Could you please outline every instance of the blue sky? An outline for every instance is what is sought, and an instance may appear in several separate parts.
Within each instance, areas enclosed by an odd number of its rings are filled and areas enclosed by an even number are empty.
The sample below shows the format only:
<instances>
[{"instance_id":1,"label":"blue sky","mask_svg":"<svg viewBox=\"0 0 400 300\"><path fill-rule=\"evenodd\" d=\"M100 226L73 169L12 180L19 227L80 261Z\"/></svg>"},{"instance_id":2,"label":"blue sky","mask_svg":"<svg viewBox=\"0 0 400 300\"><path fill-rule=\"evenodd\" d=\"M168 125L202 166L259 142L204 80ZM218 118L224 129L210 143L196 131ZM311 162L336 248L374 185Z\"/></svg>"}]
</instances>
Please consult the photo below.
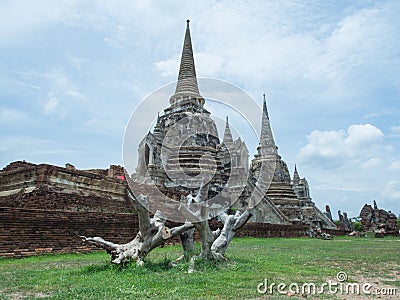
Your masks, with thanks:
<instances>
[{"instance_id":1,"label":"blue sky","mask_svg":"<svg viewBox=\"0 0 400 300\"><path fill-rule=\"evenodd\" d=\"M292 172L296 162L300 175L308 178L313 199L321 209L329 202L335 214L338 209L357 216L363 204L377 200L380 207L400 213L400 49L397 44L400 39L400 1L192 1L14 1L0 2L0 166L4 166L15 160L62 165L68 162L80 168L106 168L110 164L122 164L122 143L125 127L133 111L144 97L159 87L176 80L186 21L191 18L191 31L198 76L218 78L234 83L252 95L261 106L263 91L267 93L271 122L279 152ZM254 154L256 145L249 143L249 151Z\"/></svg>"}]
</instances>

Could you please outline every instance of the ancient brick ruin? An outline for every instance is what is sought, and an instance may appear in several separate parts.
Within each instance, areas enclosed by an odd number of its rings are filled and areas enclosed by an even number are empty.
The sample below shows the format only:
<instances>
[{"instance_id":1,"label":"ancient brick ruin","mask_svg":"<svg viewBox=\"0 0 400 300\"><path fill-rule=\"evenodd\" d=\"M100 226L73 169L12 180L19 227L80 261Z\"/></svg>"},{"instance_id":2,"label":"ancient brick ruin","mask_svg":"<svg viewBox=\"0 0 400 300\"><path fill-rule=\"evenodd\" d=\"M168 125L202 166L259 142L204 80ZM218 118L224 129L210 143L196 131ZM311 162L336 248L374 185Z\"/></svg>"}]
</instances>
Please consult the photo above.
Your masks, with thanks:
<instances>
[{"instance_id":1,"label":"ancient brick ruin","mask_svg":"<svg viewBox=\"0 0 400 300\"><path fill-rule=\"evenodd\" d=\"M374 201L374 206L368 205L370 204L365 204L360 213L362 228L364 231L371 230L375 231L376 233L381 232L385 234L398 235L399 233L399 228L397 225L397 218L395 214L390 211L387 211L383 209L379 209L377 205L376 201Z\"/></svg>"},{"instance_id":2,"label":"ancient brick ruin","mask_svg":"<svg viewBox=\"0 0 400 300\"><path fill-rule=\"evenodd\" d=\"M98 230L112 239L117 232L122 232L119 237L123 240L128 238L127 232L119 229L128 224L133 227L136 221L132 214L132 210L127 204L124 198L126 185L123 180L115 178L121 175L122 167L112 166L107 170L94 170L84 171L75 169L71 164L67 164L65 168L44 164L38 165L26 162L19 161L10 164L0 171L0 240L0 256L19 256L51 252L67 252L93 250L93 247L82 244L76 235L88 232L93 233ZM124 222L119 221L124 218Z\"/></svg>"},{"instance_id":3,"label":"ancient brick ruin","mask_svg":"<svg viewBox=\"0 0 400 300\"><path fill-rule=\"evenodd\" d=\"M65 168L46 164L34 164L20 161L12 163L4 168L1 172L0 181L0 207L10 207L32 209L40 209L74 211L99 212L105 209L109 212L113 212L117 213L129 211L124 198L126 185L123 180L117 178L121 172L122 168L118 166L112 166L107 170L76 170L72 165L67 164Z\"/></svg>"}]
</instances>

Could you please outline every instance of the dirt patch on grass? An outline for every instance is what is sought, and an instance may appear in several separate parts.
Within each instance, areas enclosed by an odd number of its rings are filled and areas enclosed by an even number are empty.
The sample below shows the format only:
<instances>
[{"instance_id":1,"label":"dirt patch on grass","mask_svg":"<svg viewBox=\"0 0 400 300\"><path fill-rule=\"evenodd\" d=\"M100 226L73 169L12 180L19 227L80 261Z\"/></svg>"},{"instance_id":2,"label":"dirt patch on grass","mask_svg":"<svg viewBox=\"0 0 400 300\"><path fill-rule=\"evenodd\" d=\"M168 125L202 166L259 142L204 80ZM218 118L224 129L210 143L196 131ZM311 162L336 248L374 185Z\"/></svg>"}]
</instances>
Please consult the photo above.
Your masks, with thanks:
<instances>
[{"instance_id":1,"label":"dirt patch on grass","mask_svg":"<svg viewBox=\"0 0 400 300\"><path fill-rule=\"evenodd\" d=\"M51 296L51 294L47 294L39 292L35 293L29 292L12 292L10 293L5 293L5 294L8 298L6 299L15 300L19 300L24 299L28 297L32 297L36 299L38 299L47 298ZM3 290L2 292L4 292Z\"/></svg>"},{"instance_id":2,"label":"dirt patch on grass","mask_svg":"<svg viewBox=\"0 0 400 300\"><path fill-rule=\"evenodd\" d=\"M398 279L389 279L380 277L370 278L362 276L355 276L352 280L359 285L360 289L360 295L348 295L352 297L346 298L347 299L369 299L373 298L382 299L396 299L399 295L400 291L399 288L394 285L388 284L388 282L398 282ZM362 290L365 289L366 293Z\"/></svg>"},{"instance_id":3,"label":"dirt patch on grass","mask_svg":"<svg viewBox=\"0 0 400 300\"><path fill-rule=\"evenodd\" d=\"M366 274L365 271L368 267L363 267L350 273L339 272L345 274L346 278L342 281L339 281L339 278L327 278L326 282L331 281L335 283L340 283L337 286L339 291L335 296L339 299L355 299L359 300L364 299L400 299L400 289L398 286L400 283L400 277L399 266L395 264L387 263L381 266L381 270L377 272L377 274L383 274L382 270L385 270L384 276L372 274Z\"/></svg>"}]
</instances>

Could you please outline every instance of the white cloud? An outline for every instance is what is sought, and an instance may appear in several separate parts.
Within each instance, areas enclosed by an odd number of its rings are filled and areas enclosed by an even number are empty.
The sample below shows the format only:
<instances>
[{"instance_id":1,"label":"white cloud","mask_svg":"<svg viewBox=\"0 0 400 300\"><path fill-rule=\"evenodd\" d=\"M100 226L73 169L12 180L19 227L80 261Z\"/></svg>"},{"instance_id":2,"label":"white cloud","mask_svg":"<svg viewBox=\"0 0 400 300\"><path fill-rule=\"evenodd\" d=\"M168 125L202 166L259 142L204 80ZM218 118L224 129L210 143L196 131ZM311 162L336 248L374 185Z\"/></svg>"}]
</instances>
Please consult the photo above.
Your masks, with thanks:
<instances>
[{"instance_id":1,"label":"white cloud","mask_svg":"<svg viewBox=\"0 0 400 300\"><path fill-rule=\"evenodd\" d=\"M364 125L352 125L348 127L346 140L345 138L344 143L347 148L348 147L351 154L357 153L358 156L360 148L368 147L369 144L382 141L384 135L382 131L378 128L370 124L366 124Z\"/></svg>"},{"instance_id":2,"label":"white cloud","mask_svg":"<svg viewBox=\"0 0 400 300\"><path fill-rule=\"evenodd\" d=\"M400 161L394 161L396 162L392 162L388 168L388 170L392 171L399 170L400 170Z\"/></svg>"},{"instance_id":3,"label":"white cloud","mask_svg":"<svg viewBox=\"0 0 400 300\"><path fill-rule=\"evenodd\" d=\"M112 118L111 116L102 116L102 118L94 117L91 118L87 120L84 124L88 127L88 131L92 132L93 133L100 133L103 135L117 136L121 136L125 128L126 124L126 122L121 120L121 119Z\"/></svg>"},{"instance_id":4,"label":"white cloud","mask_svg":"<svg viewBox=\"0 0 400 300\"><path fill-rule=\"evenodd\" d=\"M22 111L5 107L0 107L0 123L4 124L5 125L11 125L19 123L24 121L29 117Z\"/></svg>"},{"instance_id":5,"label":"white cloud","mask_svg":"<svg viewBox=\"0 0 400 300\"><path fill-rule=\"evenodd\" d=\"M53 140L28 136L19 136L8 137L4 139L2 144L0 144L0 165L4 166L5 165L12 161L19 160L36 161L34 162L40 163L47 161L51 161L56 158L62 157L62 161L67 160L70 155L78 153L79 146L68 144L60 143Z\"/></svg>"},{"instance_id":6,"label":"white cloud","mask_svg":"<svg viewBox=\"0 0 400 300\"><path fill-rule=\"evenodd\" d=\"M43 89L39 86L32 84L16 80L15 83L22 86L26 86L36 90L40 90Z\"/></svg>"},{"instance_id":7,"label":"white cloud","mask_svg":"<svg viewBox=\"0 0 400 300\"><path fill-rule=\"evenodd\" d=\"M394 90L400 93L400 85L396 86L400 65L392 62L397 59L398 53L396 28L400 30L394 10L399 5L394 2L382 2L360 9L349 7L342 11L335 10L331 16L332 3L325 3L318 6L291 1L259 3L250 9L240 2L234 7L225 2L221 2L207 10L206 21L194 19L191 28L198 76L207 76L226 79L239 84L252 92L256 89L258 93L263 89L281 104L285 105L292 101L301 102L304 106L313 105L316 109L310 109L308 113L313 114L319 107L325 115L328 109L358 113L359 105L355 99L362 99L366 103L377 100L371 95L376 89L384 89L389 85L394 85ZM180 48L176 46L176 52L155 64L157 69L163 75L175 79ZM371 110L361 112L372 117ZM306 15L305 19L298 17Z\"/></svg>"},{"instance_id":8,"label":"white cloud","mask_svg":"<svg viewBox=\"0 0 400 300\"><path fill-rule=\"evenodd\" d=\"M307 163L330 163L334 162L339 164L344 163L349 159L368 160L370 165L372 163L371 159L377 160L373 156L380 153L383 146L382 142L384 135L380 129L370 124L366 124L362 125L353 125L349 126L346 132L343 130L322 131L316 130L312 132L307 137L308 144L300 150L300 158Z\"/></svg>"},{"instance_id":9,"label":"white cloud","mask_svg":"<svg viewBox=\"0 0 400 300\"><path fill-rule=\"evenodd\" d=\"M74 0L62 0L57 2L50 0L27 1L19 0L13 1L2 1L0 4L0 44L9 46L16 42L21 43L25 42L30 33L34 31L35 29L55 23L63 19L70 11L76 1Z\"/></svg>"},{"instance_id":10,"label":"white cloud","mask_svg":"<svg viewBox=\"0 0 400 300\"><path fill-rule=\"evenodd\" d=\"M217 75L223 68L223 64L226 62L220 56L213 53L205 52L201 52L197 53L194 53L194 57L196 68L196 72L198 77L212 77ZM161 76L170 77L176 77L178 73L180 60L180 54L175 57L160 61L155 63L156 69L160 72Z\"/></svg>"},{"instance_id":11,"label":"white cloud","mask_svg":"<svg viewBox=\"0 0 400 300\"><path fill-rule=\"evenodd\" d=\"M82 93L79 90L76 86L76 82L75 82L70 79L72 76L66 72L61 70L56 69L52 69L43 73L36 74L37 77L43 79L41 80L46 80L47 87L50 91L50 93L57 95L61 97L65 96L69 96L74 98L82 102L86 102L88 100L86 96Z\"/></svg>"},{"instance_id":12,"label":"white cloud","mask_svg":"<svg viewBox=\"0 0 400 300\"><path fill-rule=\"evenodd\" d=\"M308 143L305 147L301 149L300 155L304 158L311 158L314 156L329 158L332 158L340 155L343 150L342 146L346 137L344 131L320 131L316 130L310 133L307 137Z\"/></svg>"},{"instance_id":13,"label":"white cloud","mask_svg":"<svg viewBox=\"0 0 400 300\"><path fill-rule=\"evenodd\" d=\"M380 117L380 114L376 113L370 113L363 116L365 119L375 118Z\"/></svg>"},{"instance_id":14,"label":"white cloud","mask_svg":"<svg viewBox=\"0 0 400 300\"><path fill-rule=\"evenodd\" d=\"M71 54L67 56L67 58L71 65L75 68L80 71L83 64L84 64L85 60L82 58Z\"/></svg>"},{"instance_id":15,"label":"white cloud","mask_svg":"<svg viewBox=\"0 0 400 300\"><path fill-rule=\"evenodd\" d=\"M78 90L75 85L64 72L57 70L52 70L41 74L41 73L35 75L46 82L46 87L49 91L48 94L48 98L43 105L45 115L55 115L59 118L63 118L74 110L76 113L76 105L79 105L79 113L90 108L90 103L88 103L88 98Z\"/></svg>"},{"instance_id":16,"label":"white cloud","mask_svg":"<svg viewBox=\"0 0 400 300\"><path fill-rule=\"evenodd\" d=\"M400 126L392 126L390 129L392 134L395 136L400 136Z\"/></svg>"},{"instance_id":17,"label":"white cloud","mask_svg":"<svg viewBox=\"0 0 400 300\"><path fill-rule=\"evenodd\" d=\"M59 102L59 101L54 95L50 94L49 97L49 98L46 102L44 106L44 113L47 115L51 114L55 112L58 106Z\"/></svg>"},{"instance_id":18,"label":"white cloud","mask_svg":"<svg viewBox=\"0 0 400 300\"><path fill-rule=\"evenodd\" d=\"M180 56L176 56L176 57L161 61L155 63L155 65L156 69L160 71L161 76L168 76L166 77L172 76L176 76L177 72L178 74L179 66L179 62Z\"/></svg>"},{"instance_id":19,"label":"white cloud","mask_svg":"<svg viewBox=\"0 0 400 300\"><path fill-rule=\"evenodd\" d=\"M357 213L364 202L376 199L388 208L393 210L397 205L396 200L399 195L399 182L391 182L392 178L397 178L400 167L400 161L392 146L388 144L382 131L376 126L369 124L351 125L346 130L314 131L307 136L307 145L302 148L299 155L301 162L300 167L306 171L306 176L311 184L311 189L319 197L326 198L328 194L329 200L338 209L351 209L353 214ZM338 198L343 196L352 199L351 203L342 203L343 208L336 202Z\"/></svg>"},{"instance_id":20,"label":"white cloud","mask_svg":"<svg viewBox=\"0 0 400 300\"><path fill-rule=\"evenodd\" d=\"M62 72L58 70L53 70L46 72L44 75L44 77L51 81L54 88L58 90L66 91L72 89L70 82L70 81L66 75Z\"/></svg>"},{"instance_id":21,"label":"white cloud","mask_svg":"<svg viewBox=\"0 0 400 300\"><path fill-rule=\"evenodd\" d=\"M105 38L104 37L105 42L111 46L111 47L122 48L124 47L128 40L128 33L127 28L122 25L117 25L110 36Z\"/></svg>"},{"instance_id":22,"label":"white cloud","mask_svg":"<svg viewBox=\"0 0 400 300\"><path fill-rule=\"evenodd\" d=\"M362 162L362 167L366 169L375 168L379 166L383 163L383 160L381 158L377 157L374 157L369 159L363 163Z\"/></svg>"},{"instance_id":23,"label":"white cloud","mask_svg":"<svg viewBox=\"0 0 400 300\"><path fill-rule=\"evenodd\" d=\"M395 180L388 182L383 192L383 195L388 198L394 200L400 200L400 182Z\"/></svg>"}]
</instances>

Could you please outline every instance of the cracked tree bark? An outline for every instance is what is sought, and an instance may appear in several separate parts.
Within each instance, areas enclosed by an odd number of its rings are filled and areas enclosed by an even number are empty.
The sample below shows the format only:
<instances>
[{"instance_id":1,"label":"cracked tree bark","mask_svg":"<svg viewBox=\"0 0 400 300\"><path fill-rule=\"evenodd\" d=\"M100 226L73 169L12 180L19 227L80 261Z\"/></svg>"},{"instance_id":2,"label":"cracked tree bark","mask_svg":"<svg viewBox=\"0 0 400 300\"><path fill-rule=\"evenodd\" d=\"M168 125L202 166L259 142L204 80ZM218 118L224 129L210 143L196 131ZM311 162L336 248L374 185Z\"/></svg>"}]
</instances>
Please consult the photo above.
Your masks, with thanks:
<instances>
[{"instance_id":1,"label":"cracked tree bark","mask_svg":"<svg viewBox=\"0 0 400 300\"><path fill-rule=\"evenodd\" d=\"M182 243L182 247L185 254L188 253L192 253L194 250L194 234L195 228L192 228L180 234L181 241Z\"/></svg>"},{"instance_id":2,"label":"cracked tree bark","mask_svg":"<svg viewBox=\"0 0 400 300\"><path fill-rule=\"evenodd\" d=\"M105 249L111 256L111 262L115 264L122 264L130 260L135 260L138 265L142 265L144 259L150 251L159 246L163 245L167 240L180 234L190 229L195 228L193 224L186 222L185 224L170 229L165 224L166 219L161 211L157 211L151 219L149 215L149 212L143 203L147 203L147 196L140 195L140 201L137 201L128 189L128 198L137 211L139 222L139 231L136 236L131 242L124 244L118 244L107 241L100 237L89 237L81 236L83 241L94 244L99 247Z\"/></svg>"},{"instance_id":3,"label":"cracked tree bark","mask_svg":"<svg viewBox=\"0 0 400 300\"><path fill-rule=\"evenodd\" d=\"M224 225L218 237L216 238L211 247L211 251L214 257L223 258L226 250L231 240L234 236L237 230L238 230L248 221L251 215L247 210L242 213L239 211L236 212L235 215L229 215L225 213L221 214L219 217Z\"/></svg>"},{"instance_id":4,"label":"cracked tree bark","mask_svg":"<svg viewBox=\"0 0 400 300\"><path fill-rule=\"evenodd\" d=\"M193 209L192 203L201 203L206 196L208 191L208 185L201 187L199 194L195 197L188 197L187 201L187 205L180 205L179 210L182 215L190 222L194 224L195 228L199 231L201 239L201 252L199 256L193 256L189 268L189 274L195 271L194 265L196 260L200 258L205 259L225 259L224 254L231 240L234 236L237 230L239 230L249 219L251 215L247 210L242 213L238 211L233 215L229 215L225 213L220 214L219 217L221 221L224 225L222 230L218 229L213 232L209 226L208 220L210 215L209 206L204 201L204 205L196 206L198 209Z\"/></svg>"}]
</instances>

